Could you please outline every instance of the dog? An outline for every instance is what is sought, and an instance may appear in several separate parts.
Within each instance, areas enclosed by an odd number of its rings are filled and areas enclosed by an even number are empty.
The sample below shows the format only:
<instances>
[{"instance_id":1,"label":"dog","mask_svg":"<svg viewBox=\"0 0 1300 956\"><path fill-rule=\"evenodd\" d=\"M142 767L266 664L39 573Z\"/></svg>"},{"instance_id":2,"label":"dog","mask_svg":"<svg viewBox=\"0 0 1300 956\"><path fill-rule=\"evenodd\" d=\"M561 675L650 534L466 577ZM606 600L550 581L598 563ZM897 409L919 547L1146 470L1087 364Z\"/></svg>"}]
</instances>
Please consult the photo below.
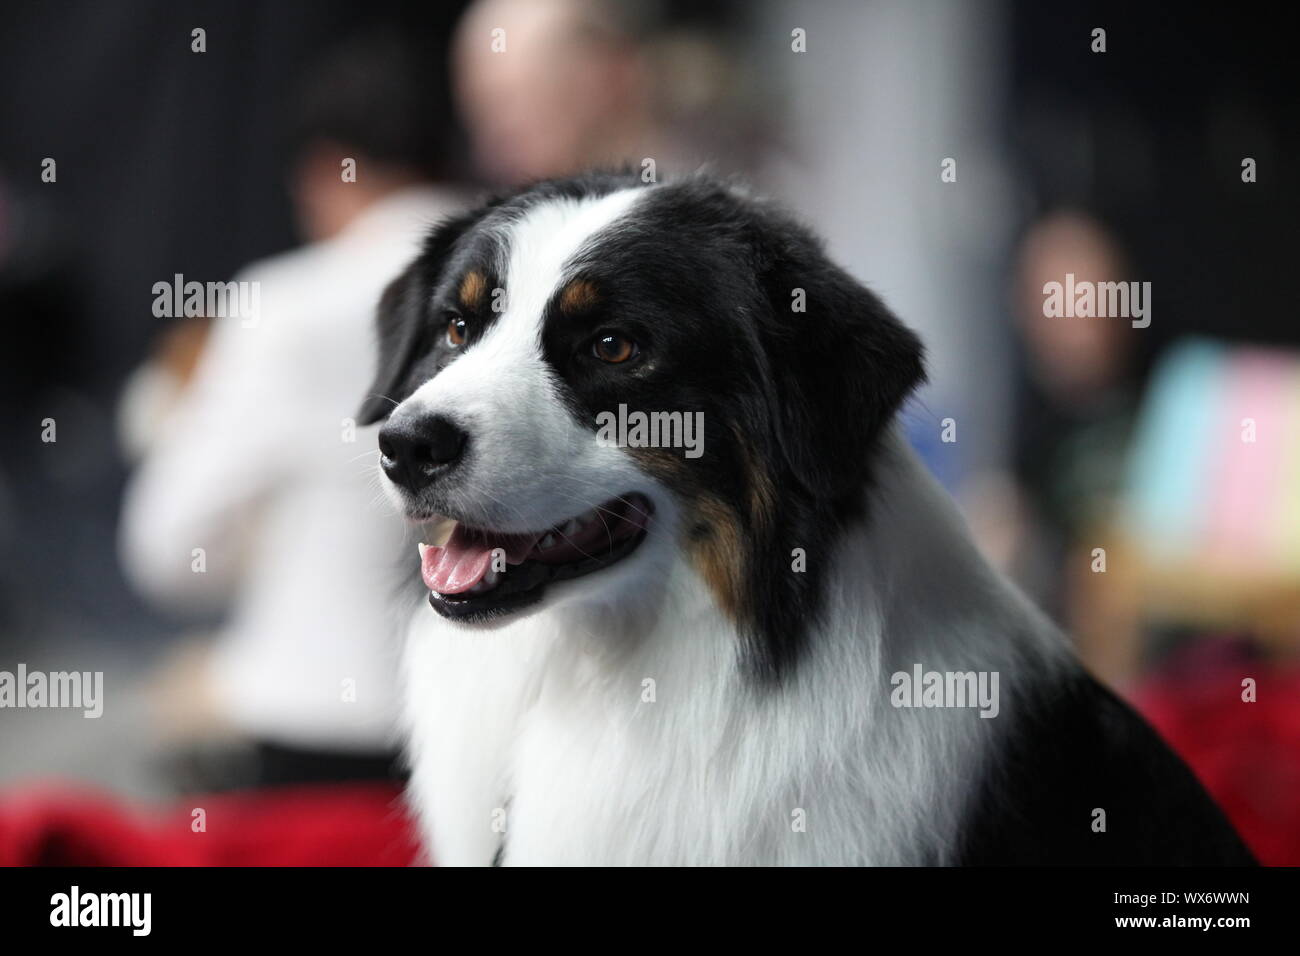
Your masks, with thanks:
<instances>
[{"instance_id":1,"label":"dog","mask_svg":"<svg viewBox=\"0 0 1300 956\"><path fill-rule=\"evenodd\" d=\"M451 865L671 865L1250 864L1251 855L1188 769L1136 714L1086 673L1057 629L979 555L954 506L897 433L895 414L924 376L922 344L875 296L829 259L810 230L736 184L703 176L647 185L630 173L595 173L528 186L436 226L415 262L386 289L378 308L379 372L358 420L379 422L380 483L409 520L443 536L419 545L423 606L414 614L404 657L411 802L433 862ZM671 440L678 421L699 422L696 455L636 432L611 441L597 421L657 418Z\"/></svg>"}]
</instances>

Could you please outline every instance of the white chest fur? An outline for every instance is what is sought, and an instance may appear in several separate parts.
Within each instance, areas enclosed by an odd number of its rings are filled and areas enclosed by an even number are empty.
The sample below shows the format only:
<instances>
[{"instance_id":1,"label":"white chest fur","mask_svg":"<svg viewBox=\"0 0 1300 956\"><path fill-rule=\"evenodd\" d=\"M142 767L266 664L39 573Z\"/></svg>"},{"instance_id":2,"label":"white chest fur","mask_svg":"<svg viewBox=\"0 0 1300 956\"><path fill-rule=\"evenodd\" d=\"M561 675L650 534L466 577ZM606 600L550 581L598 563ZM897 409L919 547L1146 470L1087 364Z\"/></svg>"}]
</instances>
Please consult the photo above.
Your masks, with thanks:
<instances>
[{"instance_id":1,"label":"white chest fur","mask_svg":"<svg viewBox=\"0 0 1300 956\"><path fill-rule=\"evenodd\" d=\"M925 669L999 671L1004 690L1059 656L1054 633L975 556L951 507L905 451L879 481L872 530L850 535L836 548L825 621L791 679L782 688L754 688L736 667L737 637L686 562L674 562L653 616L636 617L594 608L556 607L489 633L459 630L423 607L413 621L406 656L406 717L413 774L410 796L433 856L438 864L489 865L503 845L507 864L902 864L944 861L953 849L964 801L1002 722L981 719L974 710L903 710L890 705L890 674L921 664Z\"/></svg>"}]
</instances>

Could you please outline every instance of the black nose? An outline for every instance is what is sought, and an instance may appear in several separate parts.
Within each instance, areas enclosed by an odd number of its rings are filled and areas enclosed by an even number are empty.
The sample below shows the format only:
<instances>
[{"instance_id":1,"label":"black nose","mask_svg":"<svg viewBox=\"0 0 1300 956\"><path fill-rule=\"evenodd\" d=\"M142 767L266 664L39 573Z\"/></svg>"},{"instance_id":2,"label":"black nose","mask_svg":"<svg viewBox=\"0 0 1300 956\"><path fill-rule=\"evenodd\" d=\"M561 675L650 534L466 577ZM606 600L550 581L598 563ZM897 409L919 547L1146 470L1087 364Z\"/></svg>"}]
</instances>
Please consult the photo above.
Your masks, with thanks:
<instances>
[{"instance_id":1,"label":"black nose","mask_svg":"<svg viewBox=\"0 0 1300 956\"><path fill-rule=\"evenodd\" d=\"M417 418L399 420L392 419L380 430L378 442L383 470L390 479L411 491L418 491L450 469L461 456L467 443L468 435L448 419L438 416L422 416Z\"/></svg>"}]
</instances>

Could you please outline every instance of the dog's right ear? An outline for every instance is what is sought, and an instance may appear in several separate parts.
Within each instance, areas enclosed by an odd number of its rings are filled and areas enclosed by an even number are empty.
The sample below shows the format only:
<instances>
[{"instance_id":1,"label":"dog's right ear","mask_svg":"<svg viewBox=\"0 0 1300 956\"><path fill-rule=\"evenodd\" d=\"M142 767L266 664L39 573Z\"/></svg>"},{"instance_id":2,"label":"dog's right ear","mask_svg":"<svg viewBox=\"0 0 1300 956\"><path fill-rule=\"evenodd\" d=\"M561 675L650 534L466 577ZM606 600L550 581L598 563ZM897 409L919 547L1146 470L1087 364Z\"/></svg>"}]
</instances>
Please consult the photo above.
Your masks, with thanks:
<instances>
[{"instance_id":1,"label":"dog's right ear","mask_svg":"<svg viewBox=\"0 0 1300 956\"><path fill-rule=\"evenodd\" d=\"M419 358L430 332L429 301L446 266L454 245L486 212L488 206L446 220L436 227L426 239L420 254L383 292L377 309L378 359L376 376L363 401L357 417L359 426L372 424L387 416L407 395L401 393L413 366Z\"/></svg>"}]
</instances>

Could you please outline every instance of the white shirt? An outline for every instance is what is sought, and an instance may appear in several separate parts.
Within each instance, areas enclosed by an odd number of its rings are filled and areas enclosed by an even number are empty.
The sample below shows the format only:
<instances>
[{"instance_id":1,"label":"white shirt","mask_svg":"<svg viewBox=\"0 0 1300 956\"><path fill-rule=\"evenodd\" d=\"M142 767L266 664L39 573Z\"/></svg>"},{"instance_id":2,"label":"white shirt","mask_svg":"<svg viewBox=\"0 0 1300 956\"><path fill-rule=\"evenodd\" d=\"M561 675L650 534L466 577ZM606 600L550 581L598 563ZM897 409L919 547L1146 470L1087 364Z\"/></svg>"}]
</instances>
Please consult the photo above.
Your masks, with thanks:
<instances>
[{"instance_id":1,"label":"white shirt","mask_svg":"<svg viewBox=\"0 0 1300 956\"><path fill-rule=\"evenodd\" d=\"M404 190L375 204L334 238L250 265L235 281L260 283L260 313L255 323L238 317L216 318L193 381L128 488L121 527L122 549L128 572L145 593L173 604L231 606L229 619L214 648L212 680L218 703L236 726L251 735L294 746L370 751L391 745L397 700L398 595L404 555L404 525L380 491L376 474L376 428L357 429L353 419L376 371L374 313L381 291L417 253L418 241L432 224L458 207L450 196L429 190Z\"/></svg>"}]
</instances>

